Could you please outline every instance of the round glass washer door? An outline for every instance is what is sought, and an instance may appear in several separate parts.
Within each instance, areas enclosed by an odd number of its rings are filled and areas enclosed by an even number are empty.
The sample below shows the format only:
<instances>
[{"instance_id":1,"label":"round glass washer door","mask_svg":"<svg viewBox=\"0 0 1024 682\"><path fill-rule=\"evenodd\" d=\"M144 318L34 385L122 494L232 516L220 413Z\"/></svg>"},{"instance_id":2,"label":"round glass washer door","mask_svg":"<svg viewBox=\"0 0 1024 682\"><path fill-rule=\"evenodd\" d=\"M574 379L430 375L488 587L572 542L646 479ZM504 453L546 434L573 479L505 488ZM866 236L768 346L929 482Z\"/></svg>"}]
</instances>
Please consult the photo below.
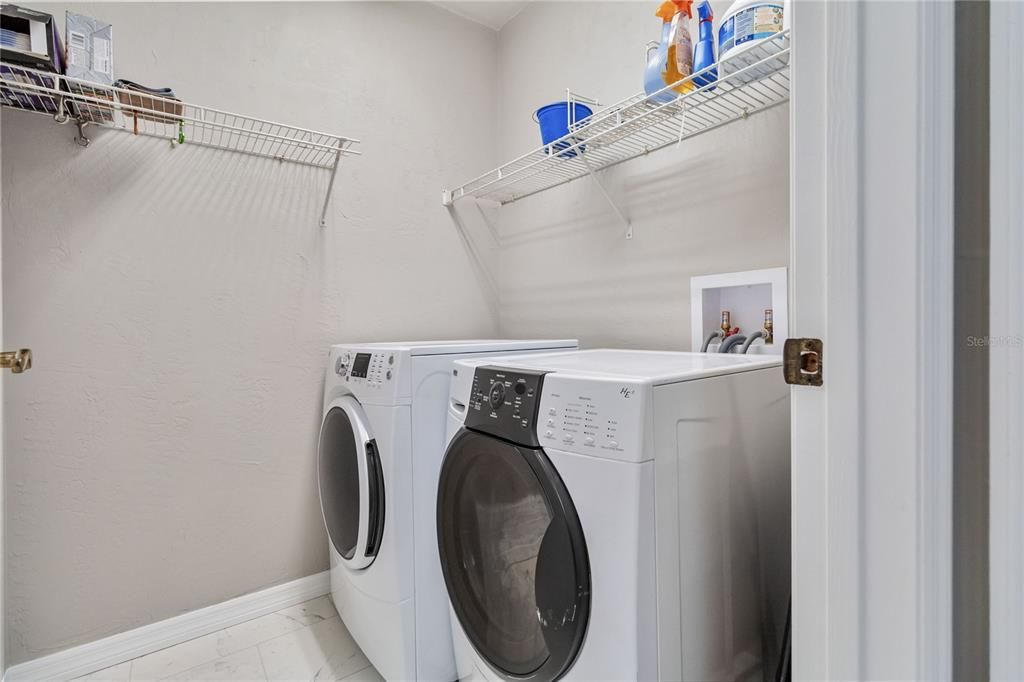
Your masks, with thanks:
<instances>
[{"instance_id":1,"label":"round glass washer door","mask_svg":"<svg viewBox=\"0 0 1024 682\"><path fill-rule=\"evenodd\" d=\"M470 643L493 670L506 679L558 679L572 666L583 644L589 616L591 588L586 544L576 511L562 480L542 450L518 446L500 439L463 429L453 440L445 456L440 477L438 499L438 541L443 572L453 610Z\"/></svg>"},{"instance_id":2,"label":"round glass washer door","mask_svg":"<svg viewBox=\"0 0 1024 682\"><path fill-rule=\"evenodd\" d=\"M375 441L371 436L364 410L352 396L344 396L333 401L325 412L320 434L318 452L318 482L322 514L330 541L344 563L352 569L363 569L372 564L380 547L384 526L384 481L380 458Z\"/></svg>"}]
</instances>

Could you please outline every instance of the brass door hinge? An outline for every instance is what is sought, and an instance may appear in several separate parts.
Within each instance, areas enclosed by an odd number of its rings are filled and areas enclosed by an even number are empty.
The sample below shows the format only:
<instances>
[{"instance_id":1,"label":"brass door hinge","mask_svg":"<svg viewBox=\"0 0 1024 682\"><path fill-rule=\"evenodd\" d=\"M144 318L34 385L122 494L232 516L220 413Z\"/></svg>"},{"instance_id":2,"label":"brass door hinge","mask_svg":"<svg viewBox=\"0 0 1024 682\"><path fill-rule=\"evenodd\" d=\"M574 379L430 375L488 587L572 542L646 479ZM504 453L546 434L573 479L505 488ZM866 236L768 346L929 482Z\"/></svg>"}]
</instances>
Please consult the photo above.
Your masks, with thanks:
<instances>
[{"instance_id":1,"label":"brass door hinge","mask_svg":"<svg viewBox=\"0 0 1024 682\"><path fill-rule=\"evenodd\" d=\"M812 338L790 338L785 341L783 355L783 370L785 379L788 384L795 385L821 386L823 382L823 343L820 339Z\"/></svg>"},{"instance_id":2,"label":"brass door hinge","mask_svg":"<svg viewBox=\"0 0 1024 682\"><path fill-rule=\"evenodd\" d=\"M0 352L0 369L9 369L15 374L24 372L32 367L32 353L30 349L21 349L16 351Z\"/></svg>"}]
</instances>

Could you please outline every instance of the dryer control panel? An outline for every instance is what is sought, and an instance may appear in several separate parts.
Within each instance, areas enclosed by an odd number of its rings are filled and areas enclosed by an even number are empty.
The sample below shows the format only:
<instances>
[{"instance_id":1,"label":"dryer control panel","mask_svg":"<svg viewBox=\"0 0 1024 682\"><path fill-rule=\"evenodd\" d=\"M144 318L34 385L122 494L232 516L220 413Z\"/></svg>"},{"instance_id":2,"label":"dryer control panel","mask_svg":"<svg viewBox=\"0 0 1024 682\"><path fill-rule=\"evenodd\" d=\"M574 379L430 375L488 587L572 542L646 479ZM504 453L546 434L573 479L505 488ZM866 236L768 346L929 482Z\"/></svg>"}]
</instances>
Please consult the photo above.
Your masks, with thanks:
<instances>
[{"instance_id":1,"label":"dryer control panel","mask_svg":"<svg viewBox=\"0 0 1024 682\"><path fill-rule=\"evenodd\" d=\"M346 381L370 387L380 387L392 380L395 367L396 358L394 352L371 352L346 351L338 355L335 364L335 373Z\"/></svg>"},{"instance_id":2,"label":"dryer control panel","mask_svg":"<svg viewBox=\"0 0 1024 682\"><path fill-rule=\"evenodd\" d=\"M500 437L518 444L536 447L540 445L537 436L538 409L544 373L489 366L483 366L475 370L465 422L466 427Z\"/></svg>"}]
</instances>

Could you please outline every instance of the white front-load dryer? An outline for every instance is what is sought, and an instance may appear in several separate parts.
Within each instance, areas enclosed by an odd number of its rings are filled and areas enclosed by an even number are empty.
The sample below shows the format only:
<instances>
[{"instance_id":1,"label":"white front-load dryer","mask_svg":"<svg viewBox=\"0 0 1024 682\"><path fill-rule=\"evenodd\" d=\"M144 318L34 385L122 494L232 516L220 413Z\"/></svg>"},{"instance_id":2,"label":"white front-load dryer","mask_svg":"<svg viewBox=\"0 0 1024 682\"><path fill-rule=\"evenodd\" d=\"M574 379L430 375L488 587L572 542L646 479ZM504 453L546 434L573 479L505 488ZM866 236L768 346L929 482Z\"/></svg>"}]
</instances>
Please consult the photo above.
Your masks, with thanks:
<instances>
[{"instance_id":1,"label":"white front-load dryer","mask_svg":"<svg viewBox=\"0 0 1024 682\"><path fill-rule=\"evenodd\" d=\"M435 515L438 474L444 449L445 418L453 360L516 353L547 352L577 348L576 340L485 340L393 343L347 344L331 347L325 378L323 416L318 452L318 485L331 562L331 591L334 602L346 626L371 663L388 680L452 681L455 675L447 601L437 553Z\"/></svg>"},{"instance_id":2,"label":"white front-load dryer","mask_svg":"<svg viewBox=\"0 0 1024 682\"><path fill-rule=\"evenodd\" d=\"M437 504L439 554L449 598L459 679L467 680L760 680L773 678L789 594L789 400L778 357L606 350L456 362L449 408L449 442L440 476Z\"/></svg>"}]
</instances>

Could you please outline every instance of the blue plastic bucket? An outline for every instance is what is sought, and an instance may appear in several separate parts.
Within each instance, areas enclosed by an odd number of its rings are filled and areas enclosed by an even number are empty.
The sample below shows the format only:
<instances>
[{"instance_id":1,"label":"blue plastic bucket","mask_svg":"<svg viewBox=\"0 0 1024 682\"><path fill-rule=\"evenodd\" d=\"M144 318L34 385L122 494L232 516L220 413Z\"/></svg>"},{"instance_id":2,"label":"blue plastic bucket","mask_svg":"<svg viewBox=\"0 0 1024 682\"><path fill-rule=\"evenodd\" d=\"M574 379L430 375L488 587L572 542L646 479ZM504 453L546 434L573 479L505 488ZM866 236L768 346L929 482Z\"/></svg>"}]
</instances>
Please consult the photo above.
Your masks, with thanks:
<instances>
[{"instance_id":1,"label":"blue plastic bucket","mask_svg":"<svg viewBox=\"0 0 1024 682\"><path fill-rule=\"evenodd\" d=\"M593 114L592 108L577 102L572 103L572 119L569 118L569 102L562 101L544 106L536 111L535 117L540 127L543 145L549 145L570 133L569 122L575 126ZM557 149L564 149L574 145L575 141L566 140L553 146ZM570 157L575 155L575 151L570 151L560 155Z\"/></svg>"}]
</instances>

